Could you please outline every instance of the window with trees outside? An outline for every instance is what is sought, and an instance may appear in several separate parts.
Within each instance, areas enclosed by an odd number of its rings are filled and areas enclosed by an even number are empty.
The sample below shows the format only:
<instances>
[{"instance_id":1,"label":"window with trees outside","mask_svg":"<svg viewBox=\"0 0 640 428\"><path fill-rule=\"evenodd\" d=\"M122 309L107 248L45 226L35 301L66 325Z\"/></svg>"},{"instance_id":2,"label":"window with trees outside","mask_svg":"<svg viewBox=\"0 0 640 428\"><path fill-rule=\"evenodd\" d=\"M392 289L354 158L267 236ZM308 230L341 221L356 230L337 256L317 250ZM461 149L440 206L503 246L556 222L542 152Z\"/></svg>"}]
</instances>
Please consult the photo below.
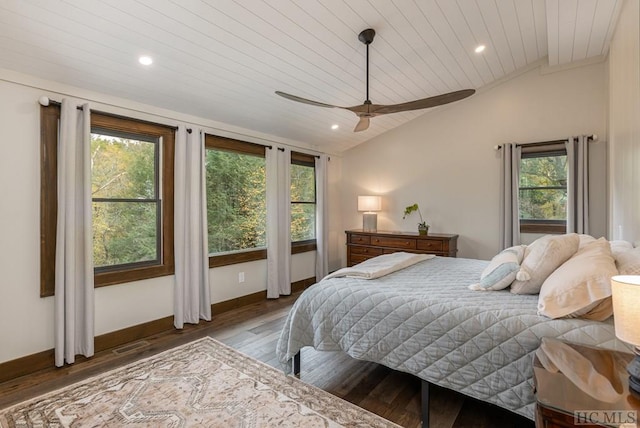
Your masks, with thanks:
<instances>
[{"instance_id":1,"label":"window with trees outside","mask_svg":"<svg viewBox=\"0 0 640 428\"><path fill-rule=\"evenodd\" d=\"M568 176L566 147L562 144L551 146L523 147L520 165L519 186L519 204L520 226L521 232L530 233L565 233L567 218L567 186Z\"/></svg>"},{"instance_id":2,"label":"window with trees outside","mask_svg":"<svg viewBox=\"0 0 640 428\"><path fill-rule=\"evenodd\" d=\"M159 188L159 137L117 132L107 129L93 128L91 135L91 180L93 215L93 253L94 265L97 272L138 265L157 264L161 254L161 235L160 231L161 217L161 202Z\"/></svg>"},{"instance_id":3,"label":"window with trees outside","mask_svg":"<svg viewBox=\"0 0 640 428\"><path fill-rule=\"evenodd\" d=\"M167 126L113 115L91 112L91 176L93 240L94 281L96 287L167 275L174 273L173 242L173 173L175 128ZM57 140L60 109L58 105L50 105L41 109L42 160L41 249L41 296L53 295L55 286L55 261L57 194Z\"/></svg>"},{"instance_id":4,"label":"window with trees outside","mask_svg":"<svg viewBox=\"0 0 640 428\"><path fill-rule=\"evenodd\" d=\"M263 259L267 257L266 242L266 175L265 146L207 134L205 138L206 157L205 161L208 233L209 266L214 267ZM315 158L310 155L292 152L291 157L291 222L292 254L315 250L315 208L316 204L315 185Z\"/></svg>"},{"instance_id":5,"label":"window with trees outside","mask_svg":"<svg viewBox=\"0 0 640 428\"><path fill-rule=\"evenodd\" d=\"M316 201L315 158L311 155L295 152L291 152L291 191L290 195L291 203L291 229L292 253L296 253L314 250L316 249L315 230L316 232Z\"/></svg>"},{"instance_id":6,"label":"window with trees outside","mask_svg":"<svg viewBox=\"0 0 640 428\"><path fill-rule=\"evenodd\" d=\"M265 146L206 134L205 138L206 156L205 164L208 231L209 266L214 267L266 258L266 175Z\"/></svg>"}]
</instances>

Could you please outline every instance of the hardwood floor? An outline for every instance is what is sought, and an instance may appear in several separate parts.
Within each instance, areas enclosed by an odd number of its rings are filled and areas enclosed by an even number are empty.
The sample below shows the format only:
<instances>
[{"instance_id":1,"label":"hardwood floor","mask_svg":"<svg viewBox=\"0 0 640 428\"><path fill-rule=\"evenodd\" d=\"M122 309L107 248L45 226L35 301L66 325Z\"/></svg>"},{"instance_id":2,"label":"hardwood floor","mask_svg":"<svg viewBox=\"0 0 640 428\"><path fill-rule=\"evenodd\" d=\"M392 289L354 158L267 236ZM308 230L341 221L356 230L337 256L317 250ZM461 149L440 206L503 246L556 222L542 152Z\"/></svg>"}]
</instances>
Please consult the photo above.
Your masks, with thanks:
<instances>
[{"instance_id":1,"label":"hardwood floor","mask_svg":"<svg viewBox=\"0 0 640 428\"><path fill-rule=\"evenodd\" d=\"M216 315L212 321L195 326L187 326L184 330L160 334L108 351L104 351L87 360L80 361L71 366L49 369L0 384L0 409L32 397L51 391L133 361L208 335L246 354L277 368L282 369L275 355L275 347L287 314L297 295L295 295L276 300L260 302L232 311ZM306 347L302 352L302 380L406 427L420 427L420 380L410 375L394 371L378 364L355 360L341 352L320 352ZM443 428L490 427L534 427L533 422L497 407L468 398L447 389L431 386L431 427Z\"/></svg>"}]
</instances>

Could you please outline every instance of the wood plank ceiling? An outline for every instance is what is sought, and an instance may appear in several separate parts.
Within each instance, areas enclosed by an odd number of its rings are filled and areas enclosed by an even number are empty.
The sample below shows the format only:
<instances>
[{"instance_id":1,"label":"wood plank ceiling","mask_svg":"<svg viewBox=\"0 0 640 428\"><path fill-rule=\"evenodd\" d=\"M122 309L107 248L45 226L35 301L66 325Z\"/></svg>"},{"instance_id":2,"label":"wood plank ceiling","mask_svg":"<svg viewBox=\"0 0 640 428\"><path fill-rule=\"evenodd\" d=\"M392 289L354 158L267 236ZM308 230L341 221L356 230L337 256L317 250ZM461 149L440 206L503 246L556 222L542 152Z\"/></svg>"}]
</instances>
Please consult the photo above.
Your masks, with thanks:
<instances>
[{"instance_id":1,"label":"wood plank ceiling","mask_svg":"<svg viewBox=\"0 0 640 428\"><path fill-rule=\"evenodd\" d=\"M7 69L205 118L315 146L319 151L341 152L429 111L425 110L375 117L368 131L352 133L357 119L351 112L298 104L274 95L275 89L327 103L349 106L361 104L365 97L365 48L356 37L362 29L375 28L377 36L371 47L370 96L375 104L394 104L466 88L478 89L548 56L548 65L556 66L606 55L622 0L188 0L1 0L0 5L0 68ZM154 63L146 68L136 61L141 54L153 56ZM487 46L481 55L473 51L479 43ZM332 123L340 127L331 131Z\"/></svg>"}]
</instances>

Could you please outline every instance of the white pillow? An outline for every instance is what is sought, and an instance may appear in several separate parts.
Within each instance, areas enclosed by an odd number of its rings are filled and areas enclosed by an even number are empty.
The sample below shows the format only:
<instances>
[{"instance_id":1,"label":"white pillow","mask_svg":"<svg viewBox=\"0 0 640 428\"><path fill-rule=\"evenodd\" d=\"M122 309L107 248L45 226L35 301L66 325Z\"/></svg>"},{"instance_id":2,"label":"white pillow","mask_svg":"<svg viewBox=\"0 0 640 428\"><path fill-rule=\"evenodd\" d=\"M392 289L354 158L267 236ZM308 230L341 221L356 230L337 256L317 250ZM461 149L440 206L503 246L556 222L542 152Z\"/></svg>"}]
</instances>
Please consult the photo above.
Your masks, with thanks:
<instances>
[{"instance_id":1,"label":"white pillow","mask_svg":"<svg viewBox=\"0 0 640 428\"><path fill-rule=\"evenodd\" d=\"M615 261L623 253L633 249L633 245L629 242L624 240L613 240L609 241L612 255Z\"/></svg>"},{"instance_id":2,"label":"white pillow","mask_svg":"<svg viewBox=\"0 0 640 428\"><path fill-rule=\"evenodd\" d=\"M640 246L629 250L616 253L614 257L616 265L620 275L640 275Z\"/></svg>"},{"instance_id":3,"label":"white pillow","mask_svg":"<svg viewBox=\"0 0 640 428\"><path fill-rule=\"evenodd\" d=\"M520 271L517 274L516 279L511 286L511 292L515 294L535 294L539 293L541 285L551 273L574 254L578 251L579 242L579 238L577 234L573 233L564 235L546 235L538 239L527 247Z\"/></svg>"},{"instance_id":4,"label":"white pillow","mask_svg":"<svg viewBox=\"0 0 640 428\"><path fill-rule=\"evenodd\" d=\"M526 245L519 245L505 249L494 257L490 263L482 272L480 282L469 286L470 290L482 290L486 291L493 290L500 290L509 286L515 279L524 255Z\"/></svg>"},{"instance_id":5,"label":"white pillow","mask_svg":"<svg viewBox=\"0 0 640 428\"><path fill-rule=\"evenodd\" d=\"M596 240L596 238L590 235L586 234L579 234L579 248L582 248L583 246Z\"/></svg>"},{"instance_id":6,"label":"white pillow","mask_svg":"<svg viewBox=\"0 0 640 428\"><path fill-rule=\"evenodd\" d=\"M573 318L577 317L601 320L609 318L612 314L612 308L610 300L611 292L611 276L618 275L608 242L605 238L601 238L586 245L548 277L544 282L540 291L538 303L538 314L553 318Z\"/></svg>"}]
</instances>

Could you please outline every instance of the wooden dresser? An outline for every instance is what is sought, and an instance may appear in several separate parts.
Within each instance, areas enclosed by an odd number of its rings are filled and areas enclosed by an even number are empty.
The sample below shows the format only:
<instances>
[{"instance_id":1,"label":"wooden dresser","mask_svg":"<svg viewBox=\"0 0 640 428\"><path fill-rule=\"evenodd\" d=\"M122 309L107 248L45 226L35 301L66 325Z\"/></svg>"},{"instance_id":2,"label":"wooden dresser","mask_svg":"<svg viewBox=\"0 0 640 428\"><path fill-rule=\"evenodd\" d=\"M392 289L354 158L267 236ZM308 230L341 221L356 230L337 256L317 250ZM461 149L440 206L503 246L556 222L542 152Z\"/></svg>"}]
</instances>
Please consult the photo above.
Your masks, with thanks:
<instances>
[{"instance_id":1,"label":"wooden dresser","mask_svg":"<svg viewBox=\"0 0 640 428\"><path fill-rule=\"evenodd\" d=\"M347 266L352 266L363 261L379 255L402 251L414 253L433 254L440 256L456 257L458 234L437 234L419 235L418 233L386 231L366 232L361 229L345 230L347 241Z\"/></svg>"}]
</instances>

